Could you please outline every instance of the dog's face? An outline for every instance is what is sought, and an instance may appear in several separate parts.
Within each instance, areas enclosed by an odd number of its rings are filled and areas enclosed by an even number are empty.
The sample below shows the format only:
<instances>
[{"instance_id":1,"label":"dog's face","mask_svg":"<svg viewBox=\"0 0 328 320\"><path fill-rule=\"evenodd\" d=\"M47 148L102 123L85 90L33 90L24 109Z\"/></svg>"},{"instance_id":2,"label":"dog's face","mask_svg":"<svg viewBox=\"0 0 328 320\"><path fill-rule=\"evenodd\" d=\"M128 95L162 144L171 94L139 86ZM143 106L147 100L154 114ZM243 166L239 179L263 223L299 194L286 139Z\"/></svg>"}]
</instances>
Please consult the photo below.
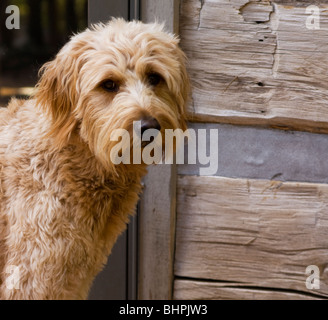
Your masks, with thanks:
<instances>
[{"instance_id":1,"label":"dog's face","mask_svg":"<svg viewBox=\"0 0 328 320\"><path fill-rule=\"evenodd\" d=\"M51 134L58 145L64 145L73 133L77 132L88 145L90 149L105 166L109 165L109 153L115 143L110 138L115 129L124 129L132 133L134 121L140 121L143 129L160 129L162 133L166 129L186 129L185 119L186 107L189 91L189 83L185 65L185 56L178 46L178 39L172 35L164 32L162 26L155 24L145 24L138 22L126 22L120 19L112 21L106 25L96 25L92 29L75 36L71 40L59 53L54 61L48 63L44 66L36 95L37 102L52 118Z\"/></svg>"}]
</instances>

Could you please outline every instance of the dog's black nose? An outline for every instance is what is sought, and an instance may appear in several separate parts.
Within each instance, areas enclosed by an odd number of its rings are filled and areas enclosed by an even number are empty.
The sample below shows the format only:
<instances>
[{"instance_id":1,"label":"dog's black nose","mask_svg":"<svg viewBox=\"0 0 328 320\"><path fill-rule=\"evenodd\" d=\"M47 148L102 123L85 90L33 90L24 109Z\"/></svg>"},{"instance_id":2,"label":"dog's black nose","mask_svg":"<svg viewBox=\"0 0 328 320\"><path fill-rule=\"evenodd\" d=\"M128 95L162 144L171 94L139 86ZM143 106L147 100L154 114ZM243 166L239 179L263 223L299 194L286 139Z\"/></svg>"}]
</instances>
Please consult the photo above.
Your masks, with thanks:
<instances>
[{"instance_id":1,"label":"dog's black nose","mask_svg":"<svg viewBox=\"0 0 328 320\"><path fill-rule=\"evenodd\" d=\"M144 132L149 129L154 129L161 130L161 127L159 123L156 119L151 117L148 117L141 120L141 134L142 136Z\"/></svg>"}]
</instances>

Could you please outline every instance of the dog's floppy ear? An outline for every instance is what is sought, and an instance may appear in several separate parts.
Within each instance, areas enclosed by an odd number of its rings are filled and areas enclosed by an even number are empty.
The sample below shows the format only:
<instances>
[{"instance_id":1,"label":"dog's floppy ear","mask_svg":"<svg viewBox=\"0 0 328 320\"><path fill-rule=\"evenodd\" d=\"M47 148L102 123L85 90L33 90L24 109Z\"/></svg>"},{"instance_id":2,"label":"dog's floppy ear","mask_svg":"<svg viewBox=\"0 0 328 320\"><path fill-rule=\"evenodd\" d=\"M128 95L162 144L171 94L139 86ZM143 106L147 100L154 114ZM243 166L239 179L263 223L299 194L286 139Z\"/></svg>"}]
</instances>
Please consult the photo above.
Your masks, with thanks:
<instances>
[{"instance_id":1,"label":"dog's floppy ear","mask_svg":"<svg viewBox=\"0 0 328 320\"><path fill-rule=\"evenodd\" d=\"M37 87L37 91L35 95L36 100L41 109L51 117L51 128L47 135L53 137L56 145L60 147L64 145L68 140L76 125L76 121L73 115L72 110L77 103L78 93L78 89L77 82L79 71L81 67L78 58L80 49L71 41L60 51L54 60L45 64L40 70L41 77Z\"/></svg>"}]
</instances>

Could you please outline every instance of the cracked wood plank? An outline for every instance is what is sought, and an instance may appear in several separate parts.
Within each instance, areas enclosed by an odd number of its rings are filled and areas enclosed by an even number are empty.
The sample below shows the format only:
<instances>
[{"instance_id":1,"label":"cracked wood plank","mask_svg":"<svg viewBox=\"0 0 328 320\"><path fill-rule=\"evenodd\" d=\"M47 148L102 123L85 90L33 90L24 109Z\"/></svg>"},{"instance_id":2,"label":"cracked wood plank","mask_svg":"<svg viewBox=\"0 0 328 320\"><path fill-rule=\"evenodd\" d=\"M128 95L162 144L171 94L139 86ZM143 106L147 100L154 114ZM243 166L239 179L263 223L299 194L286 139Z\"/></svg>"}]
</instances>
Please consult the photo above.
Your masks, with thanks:
<instances>
[{"instance_id":1,"label":"cracked wood plank","mask_svg":"<svg viewBox=\"0 0 328 320\"><path fill-rule=\"evenodd\" d=\"M296 3L292 1L204 0L183 0L181 6L180 26L181 44L189 59L189 69L193 86L192 104L189 109L189 119L193 121L256 125L262 125L286 129L303 130L328 133L327 85L328 47L327 37L328 31L328 1L320 1L320 30L309 30L306 26L308 15L305 10L309 3L305 1Z\"/></svg>"},{"instance_id":2,"label":"cracked wood plank","mask_svg":"<svg viewBox=\"0 0 328 320\"><path fill-rule=\"evenodd\" d=\"M324 184L298 183L262 180L235 179L216 177L179 176L178 180L175 270L175 277L234 282L240 283L245 287L271 288L296 291L328 297L328 267L327 263L328 243L327 233L328 221L327 211L328 203L328 186ZM308 265L318 265L320 272L320 290L308 290L305 283L307 276L304 271Z\"/></svg>"},{"instance_id":3,"label":"cracked wood plank","mask_svg":"<svg viewBox=\"0 0 328 320\"><path fill-rule=\"evenodd\" d=\"M174 299L177 300L317 300L321 298L319 296L311 295L300 292L284 291L277 290L270 288L250 288L244 287L242 283L225 283L204 281L186 280L176 279L174 285Z\"/></svg>"}]
</instances>

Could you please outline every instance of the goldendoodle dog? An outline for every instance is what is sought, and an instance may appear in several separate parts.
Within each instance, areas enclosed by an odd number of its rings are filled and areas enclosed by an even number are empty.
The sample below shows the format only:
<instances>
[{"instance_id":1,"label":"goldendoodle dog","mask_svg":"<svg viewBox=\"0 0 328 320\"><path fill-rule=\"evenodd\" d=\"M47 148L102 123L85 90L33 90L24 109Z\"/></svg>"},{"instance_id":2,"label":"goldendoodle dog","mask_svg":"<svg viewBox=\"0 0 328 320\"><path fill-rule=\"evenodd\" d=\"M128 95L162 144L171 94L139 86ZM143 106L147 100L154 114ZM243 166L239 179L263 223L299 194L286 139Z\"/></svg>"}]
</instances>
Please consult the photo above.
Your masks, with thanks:
<instances>
[{"instance_id":1,"label":"goldendoodle dog","mask_svg":"<svg viewBox=\"0 0 328 320\"><path fill-rule=\"evenodd\" d=\"M0 299L85 299L94 278L102 268L117 238L125 229L131 215L134 211L141 189L141 179L146 173L146 163L114 163L110 155L112 150L120 142L114 130L123 129L132 134L134 130L134 123L139 121L142 133L149 129L159 130L161 134L167 129L186 129L185 118L189 89L188 78L185 67L185 57L178 45L179 40L173 35L163 31L163 26L156 24L146 24L115 19L106 24L99 24L73 37L61 50L53 61L47 63L42 67L40 79L33 97L28 100L12 100L8 107L0 109ZM146 148L148 143L142 143L142 148Z\"/></svg>"}]
</instances>

